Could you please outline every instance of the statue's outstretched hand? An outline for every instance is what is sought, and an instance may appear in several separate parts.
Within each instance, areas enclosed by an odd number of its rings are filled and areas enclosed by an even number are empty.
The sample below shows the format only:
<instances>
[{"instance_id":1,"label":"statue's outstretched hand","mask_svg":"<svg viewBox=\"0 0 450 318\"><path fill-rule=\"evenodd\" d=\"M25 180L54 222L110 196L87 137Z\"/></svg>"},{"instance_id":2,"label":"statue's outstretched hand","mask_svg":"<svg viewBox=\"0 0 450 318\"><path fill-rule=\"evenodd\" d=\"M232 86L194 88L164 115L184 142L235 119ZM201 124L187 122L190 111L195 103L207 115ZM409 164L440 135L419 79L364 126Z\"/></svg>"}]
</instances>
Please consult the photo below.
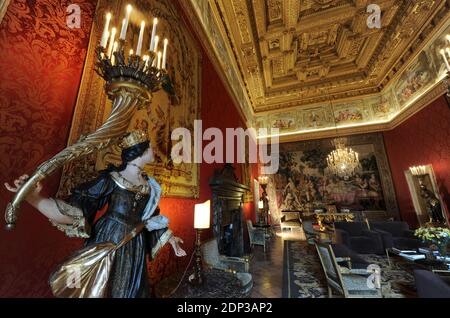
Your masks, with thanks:
<instances>
[{"instance_id":1,"label":"statue's outstretched hand","mask_svg":"<svg viewBox=\"0 0 450 318\"><path fill-rule=\"evenodd\" d=\"M182 257L187 255L185 251L181 248L180 244L183 244L183 240L182 239L178 237L172 236L169 241L173 248L174 252L177 257Z\"/></svg>"},{"instance_id":2,"label":"statue's outstretched hand","mask_svg":"<svg viewBox=\"0 0 450 318\"><path fill-rule=\"evenodd\" d=\"M14 181L15 188L8 183L4 183L4 185L8 191L16 193L17 192L18 192L23 185L27 180L29 177L29 176L25 174L23 175ZM42 185L38 182L33 192L29 194L31 195L29 196L35 196L39 194L42 189Z\"/></svg>"}]
</instances>

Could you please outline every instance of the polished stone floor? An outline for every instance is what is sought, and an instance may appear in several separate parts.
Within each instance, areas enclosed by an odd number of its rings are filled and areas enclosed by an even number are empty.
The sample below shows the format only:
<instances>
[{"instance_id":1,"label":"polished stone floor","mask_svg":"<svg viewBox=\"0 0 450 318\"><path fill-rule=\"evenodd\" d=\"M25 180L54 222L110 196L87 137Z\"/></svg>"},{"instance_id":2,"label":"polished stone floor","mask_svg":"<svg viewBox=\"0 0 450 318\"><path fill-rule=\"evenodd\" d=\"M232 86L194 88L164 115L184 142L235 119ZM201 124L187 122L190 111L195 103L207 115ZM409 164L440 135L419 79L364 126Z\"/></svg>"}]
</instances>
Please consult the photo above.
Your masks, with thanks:
<instances>
[{"instance_id":1,"label":"polished stone floor","mask_svg":"<svg viewBox=\"0 0 450 318\"><path fill-rule=\"evenodd\" d=\"M262 246L255 246L253 250L253 255L251 261L251 266L250 271L253 277L254 285L250 298L282 298L283 260L283 248L284 240L289 240L304 239L303 232L294 230L290 233L287 229L283 234L277 231L275 236L270 241L269 246L264 254Z\"/></svg>"}]
</instances>

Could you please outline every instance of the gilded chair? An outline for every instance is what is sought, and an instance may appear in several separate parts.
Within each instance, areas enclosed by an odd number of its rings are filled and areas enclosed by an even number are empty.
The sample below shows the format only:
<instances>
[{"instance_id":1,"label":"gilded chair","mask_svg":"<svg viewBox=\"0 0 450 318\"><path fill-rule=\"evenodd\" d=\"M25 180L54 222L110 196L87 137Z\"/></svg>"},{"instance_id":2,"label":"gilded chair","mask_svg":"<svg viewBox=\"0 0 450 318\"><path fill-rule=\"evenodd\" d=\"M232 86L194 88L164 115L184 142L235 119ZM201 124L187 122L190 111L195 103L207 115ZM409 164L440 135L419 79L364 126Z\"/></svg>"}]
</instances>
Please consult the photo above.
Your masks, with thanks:
<instances>
[{"instance_id":1,"label":"gilded chair","mask_svg":"<svg viewBox=\"0 0 450 318\"><path fill-rule=\"evenodd\" d=\"M219 254L219 252L217 240L215 238L203 243L201 246L202 258L204 263L206 267L234 273L240 282L241 286L241 294L248 296L252 290L253 284L253 280L252 276L249 272L249 259L246 257L231 257Z\"/></svg>"},{"instance_id":2,"label":"gilded chair","mask_svg":"<svg viewBox=\"0 0 450 318\"><path fill-rule=\"evenodd\" d=\"M253 249L254 245L258 245L263 246L263 248L265 254L267 241L266 240L266 233L265 229L261 228L255 228L251 220L247 220L247 227L249 235L251 249L252 247Z\"/></svg>"},{"instance_id":3,"label":"gilded chair","mask_svg":"<svg viewBox=\"0 0 450 318\"><path fill-rule=\"evenodd\" d=\"M381 286L377 286L374 282L372 287L368 278L375 272L364 269L352 269L351 266L350 259L346 258L336 258L331 245L329 244L315 244L324 272L328 286L328 294L331 299L333 296L333 290L346 298L381 298ZM347 267L341 267L338 263L341 262L348 262ZM377 273L372 277L376 277L382 273Z\"/></svg>"}]
</instances>

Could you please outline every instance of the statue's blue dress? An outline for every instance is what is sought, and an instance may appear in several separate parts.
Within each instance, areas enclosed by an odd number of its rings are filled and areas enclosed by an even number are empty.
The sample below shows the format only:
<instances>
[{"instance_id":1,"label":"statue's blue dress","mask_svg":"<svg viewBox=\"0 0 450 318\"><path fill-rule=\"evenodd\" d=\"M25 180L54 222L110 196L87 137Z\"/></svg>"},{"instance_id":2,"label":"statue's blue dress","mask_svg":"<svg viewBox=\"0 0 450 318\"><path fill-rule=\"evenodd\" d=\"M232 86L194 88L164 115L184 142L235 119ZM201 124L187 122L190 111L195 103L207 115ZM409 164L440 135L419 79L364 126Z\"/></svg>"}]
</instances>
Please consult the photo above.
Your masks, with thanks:
<instances>
[{"instance_id":1,"label":"statue's blue dress","mask_svg":"<svg viewBox=\"0 0 450 318\"><path fill-rule=\"evenodd\" d=\"M108 242L118 243L140 223L142 222L144 210L152 194L149 187L132 187L123 179L114 173L103 173L100 177L73 190L68 204L82 210L86 225L91 228L90 237L86 240L85 245L89 246L94 244ZM126 298L149 297L150 293L146 262L147 253L152 260L158 251L168 240L172 234L169 229L166 227L158 230L150 230L146 228L129 242L117 251L108 284L107 296L114 298ZM102 209L108 204L106 212L94 223L97 212ZM158 208L153 216L159 214Z\"/></svg>"}]
</instances>

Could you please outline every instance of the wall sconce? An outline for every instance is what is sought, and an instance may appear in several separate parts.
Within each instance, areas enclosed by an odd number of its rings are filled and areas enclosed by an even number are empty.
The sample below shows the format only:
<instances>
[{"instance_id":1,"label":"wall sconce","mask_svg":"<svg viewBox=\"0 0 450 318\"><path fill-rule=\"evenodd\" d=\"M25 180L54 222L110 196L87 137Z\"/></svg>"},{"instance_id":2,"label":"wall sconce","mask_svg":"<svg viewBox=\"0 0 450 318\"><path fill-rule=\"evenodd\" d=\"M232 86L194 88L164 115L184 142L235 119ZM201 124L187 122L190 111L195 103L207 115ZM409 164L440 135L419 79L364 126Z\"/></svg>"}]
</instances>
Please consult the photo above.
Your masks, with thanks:
<instances>
[{"instance_id":1,"label":"wall sconce","mask_svg":"<svg viewBox=\"0 0 450 318\"><path fill-rule=\"evenodd\" d=\"M420 166L414 166L409 168L410 171L412 175L417 177L419 181L419 184L422 185L423 181L423 177L428 174L427 170L427 166L423 165L418 165Z\"/></svg>"},{"instance_id":2,"label":"wall sconce","mask_svg":"<svg viewBox=\"0 0 450 318\"><path fill-rule=\"evenodd\" d=\"M260 185L264 186L262 185L267 185L269 181L269 180L268 176L260 176L259 175L258 180L260 184Z\"/></svg>"},{"instance_id":3,"label":"wall sconce","mask_svg":"<svg viewBox=\"0 0 450 318\"><path fill-rule=\"evenodd\" d=\"M426 166L425 165L421 165L419 166L414 166L409 168L412 174L416 176L424 175L427 174Z\"/></svg>"},{"instance_id":4,"label":"wall sconce","mask_svg":"<svg viewBox=\"0 0 450 318\"><path fill-rule=\"evenodd\" d=\"M268 219L269 203L268 195L266 191L268 183L269 183L269 177L267 176L260 176L259 175L258 180L263 190L261 199L258 203L258 207L260 212L260 217L258 221L258 223L263 224L267 224Z\"/></svg>"},{"instance_id":5,"label":"wall sconce","mask_svg":"<svg viewBox=\"0 0 450 318\"><path fill-rule=\"evenodd\" d=\"M210 209L211 201L209 200L203 203L195 205L194 220L194 228L196 232L195 250L195 254L196 258L194 268L194 273L189 277L189 281L192 285L199 286L204 284L205 279L202 267L201 246L201 232L202 230L210 228Z\"/></svg>"}]
</instances>

